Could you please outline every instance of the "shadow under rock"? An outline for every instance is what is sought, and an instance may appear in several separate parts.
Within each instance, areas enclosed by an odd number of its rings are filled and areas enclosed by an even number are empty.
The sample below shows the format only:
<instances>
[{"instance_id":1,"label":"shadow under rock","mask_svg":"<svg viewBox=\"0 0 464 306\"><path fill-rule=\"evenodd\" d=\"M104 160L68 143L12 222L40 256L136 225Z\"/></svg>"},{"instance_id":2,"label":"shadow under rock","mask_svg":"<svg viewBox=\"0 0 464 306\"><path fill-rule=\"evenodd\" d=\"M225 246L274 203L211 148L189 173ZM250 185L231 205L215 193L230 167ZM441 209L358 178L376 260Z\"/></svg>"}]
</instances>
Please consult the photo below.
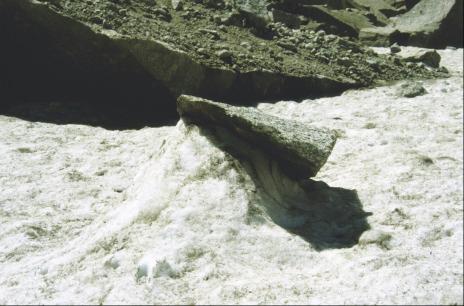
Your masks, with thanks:
<instances>
[{"instance_id":1,"label":"shadow under rock","mask_svg":"<svg viewBox=\"0 0 464 306\"><path fill-rule=\"evenodd\" d=\"M155 127L176 122L179 118L176 110L175 97L164 84L156 79L137 61L133 55L115 45L105 35L97 35L83 24L39 10L33 14L27 11L23 6L9 5L15 1L0 1L0 35L2 42L0 49L0 115L14 116L26 120L62 124L82 124L112 129L134 129L146 126ZM17 1L27 6L25 1Z\"/></svg>"},{"instance_id":2,"label":"shadow under rock","mask_svg":"<svg viewBox=\"0 0 464 306\"><path fill-rule=\"evenodd\" d=\"M315 248L320 250L332 248L342 248L351 247L357 244L361 235L370 228L366 218L373 214L363 210L363 206L358 196L357 191L338 187L332 187L321 181L316 181L309 179L300 183L308 196L308 210L300 210L300 213L307 216L306 221L303 226L288 230L291 232L300 236L304 239L312 244Z\"/></svg>"},{"instance_id":3,"label":"shadow under rock","mask_svg":"<svg viewBox=\"0 0 464 306\"><path fill-rule=\"evenodd\" d=\"M0 115L15 117L24 120L34 122L41 122L61 125L72 124L86 125L96 127L100 127L109 130L118 130L139 129L147 127L174 126L178 121L178 115L174 112L157 107L154 103L119 105L115 104L111 105L107 103L87 101L82 102L57 99L44 100L34 101L17 101L13 104L8 106L0 106Z\"/></svg>"},{"instance_id":4,"label":"shadow under rock","mask_svg":"<svg viewBox=\"0 0 464 306\"><path fill-rule=\"evenodd\" d=\"M370 228L366 217L373 214L365 211L356 191L337 187L332 187L323 182L310 179L298 181L292 180L281 171L280 165L261 149L237 137L229 131L222 128L202 125L200 128L201 134L208 138L212 144L223 150L235 158L239 163L240 171L245 171L255 184L256 190L250 193L252 197L247 211L247 222L259 224L270 220L291 233L299 236L310 244L317 250L344 248L348 248L357 244L362 233ZM183 118L188 125L190 120Z\"/></svg>"}]
</instances>

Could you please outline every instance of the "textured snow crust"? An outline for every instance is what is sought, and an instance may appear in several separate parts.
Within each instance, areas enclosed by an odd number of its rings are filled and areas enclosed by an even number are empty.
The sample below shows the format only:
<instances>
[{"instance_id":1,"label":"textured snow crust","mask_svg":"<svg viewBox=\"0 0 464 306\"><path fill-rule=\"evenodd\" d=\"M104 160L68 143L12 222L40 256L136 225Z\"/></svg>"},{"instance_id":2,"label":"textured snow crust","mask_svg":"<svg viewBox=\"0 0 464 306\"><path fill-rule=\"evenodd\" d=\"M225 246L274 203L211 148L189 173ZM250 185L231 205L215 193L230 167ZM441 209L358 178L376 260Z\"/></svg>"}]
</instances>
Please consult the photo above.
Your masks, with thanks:
<instances>
[{"instance_id":1,"label":"textured snow crust","mask_svg":"<svg viewBox=\"0 0 464 306\"><path fill-rule=\"evenodd\" d=\"M330 193L320 199L283 175L272 160L242 143L243 152L231 153L225 146L238 143L237 138L223 144L209 131L180 122L175 127L147 128L136 131L112 131L80 125L56 125L0 116L0 291L0 304L44 303L49 304L117 303L222 304L242 303L291 304L442 304L463 303L463 83L462 76L463 50L440 50L444 65L454 73L451 78L422 82L428 93L416 98L397 98L396 91L401 83L374 89L350 91L339 97L259 105L258 109L271 114L337 130L340 137L329 160L315 179ZM324 209L331 211L336 187L356 191L370 229L363 232L357 244L349 245L333 239L353 229L346 219L337 219L346 207L334 211L333 220L320 212ZM292 231L306 224L311 234ZM218 135L228 138L220 129Z\"/></svg>"}]
</instances>

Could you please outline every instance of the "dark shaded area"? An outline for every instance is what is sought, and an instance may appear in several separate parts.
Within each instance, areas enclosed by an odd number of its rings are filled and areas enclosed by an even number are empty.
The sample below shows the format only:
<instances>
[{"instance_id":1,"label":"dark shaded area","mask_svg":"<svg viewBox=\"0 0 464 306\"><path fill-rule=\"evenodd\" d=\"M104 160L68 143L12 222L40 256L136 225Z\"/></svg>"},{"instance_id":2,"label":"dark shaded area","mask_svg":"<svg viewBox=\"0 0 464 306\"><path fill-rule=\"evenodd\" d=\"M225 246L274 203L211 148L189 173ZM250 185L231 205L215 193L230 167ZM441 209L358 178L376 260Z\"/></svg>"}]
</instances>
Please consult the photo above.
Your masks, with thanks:
<instances>
[{"instance_id":1,"label":"dark shaded area","mask_svg":"<svg viewBox=\"0 0 464 306\"><path fill-rule=\"evenodd\" d=\"M0 113L19 117L27 120L60 123L73 123L86 124L108 128L137 128L145 126L160 126L178 119L175 109L175 100L166 87L146 72L131 55L117 48L104 35L96 35L84 25L62 18L58 20L46 9L37 9L33 15L25 13L19 5L12 8L7 1L0 3L0 36L2 40L0 51Z\"/></svg>"},{"instance_id":2,"label":"dark shaded area","mask_svg":"<svg viewBox=\"0 0 464 306\"><path fill-rule=\"evenodd\" d=\"M316 181L310 179L300 182L303 188L307 194L310 211L301 211L296 213L308 214L308 218L304 225L295 229L289 229L289 231L300 236L307 241L320 250L334 248L342 248L351 247L357 244L362 233L370 229L367 219L372 213L363 211L363 206L358 196L357 191L338 187L332 187L321 181Z\"/></svg>"},{"instance_id":3,"label":"dark shaded area","mask_svg":"<svg viewBox=\"0 0 464 306\"><path fill-rule=\"evenodd\" d=\"M265 170L256 165L257 158L266 159L269 152L265 152L259 149L252 143L245 141L229 131L210 125L202 124L200 133L208 138L212 144L234 157L253 180L256 187L255 195L258 199L252 203L258 207L249 207L250 222L261 222L267 217L277 224L291 233L299 236L320 251L327 249L349 248L357 244L361 235L370 228L367 219L372 213L364 211L363 206L358 196L357 191L338 187L332 187L321 181L316 181L308 178L300 181L293 181L293 186L288 186L291 179L279 181L274 175L272 165ZM300 186L303 194L296 192L294 185ZM188 118L182 118L186 124L192 124ZM262 207L254 203L266 203Z\"/></svg>"}]
</instances>

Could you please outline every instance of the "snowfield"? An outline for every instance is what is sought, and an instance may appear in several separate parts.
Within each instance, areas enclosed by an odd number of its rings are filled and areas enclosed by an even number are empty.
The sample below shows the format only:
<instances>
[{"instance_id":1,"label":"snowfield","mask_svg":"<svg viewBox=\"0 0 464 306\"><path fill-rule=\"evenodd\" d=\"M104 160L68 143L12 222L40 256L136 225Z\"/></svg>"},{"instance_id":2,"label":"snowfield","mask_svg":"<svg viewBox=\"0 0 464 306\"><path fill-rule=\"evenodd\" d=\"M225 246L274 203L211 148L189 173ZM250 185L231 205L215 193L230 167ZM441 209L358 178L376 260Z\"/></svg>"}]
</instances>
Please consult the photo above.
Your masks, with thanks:
<instances>
[{"instance_id":1,"label":"snowfield","mask_svg":"<svg viewBox=\"0 0 464 306\"><path fill-rule=\"evenodd\" d=\"M329 160L314 179L320 182L313 196L304 194L298 185L289 179L263 154L247 146L247 159L239 161L208 132L182 122L173 127L118 131L80 125L60 125L27 121L0 115L0 274L0 304L282 304L463 304L463 49L440 51L443 65L452 72L452 78L422 81L428 94L413 98L397 97L396 92L403 82L373 89L349 91L338 97L260 105L258 109L271 114L337 130L340 136ZM365 214L354 219L350 216L356 200ZM348 243L361 228L359 243ZM358 196L345 201L342 192ZM363 219L370 228L362 226Z\"/></svg>"}]
</instances>

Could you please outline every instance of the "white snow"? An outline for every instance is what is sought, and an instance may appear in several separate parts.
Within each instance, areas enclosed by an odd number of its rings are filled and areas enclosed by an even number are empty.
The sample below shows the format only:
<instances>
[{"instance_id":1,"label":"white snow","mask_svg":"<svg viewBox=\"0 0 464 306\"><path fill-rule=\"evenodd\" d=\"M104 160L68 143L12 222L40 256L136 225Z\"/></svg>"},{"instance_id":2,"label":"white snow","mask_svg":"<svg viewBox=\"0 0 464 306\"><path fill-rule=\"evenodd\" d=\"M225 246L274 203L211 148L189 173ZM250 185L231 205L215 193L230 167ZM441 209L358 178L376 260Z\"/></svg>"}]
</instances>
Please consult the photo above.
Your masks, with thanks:
<instances>
[{"instance_id":1,"label":"white snow","mask_svg":"<svg viewBox=\"0 0 464 306\"><path fill-rule=\"evenodd\" d=\"M289 227L302 225L313 212L301 202L304 197L300 188L282 174L271 160L247 147L248 160L240 162L213 143L211 136L195 127L179 122L176 127L148 128L136 131L112 131L80 125L56 125L0 116L0 280L0 304L85 304L89 303L148 304L249 304L253 303L280 304L463 304L463 49L440 51L442 62L453 74L452 78L421 82L429 94L414 98L398 98L395 94L400 83L374 89L350 91L339 97L259 105L259 109L272 114L338 130L341 135L329 160L315 179L334 187L356 189L364 210L373 214L367 218L371 229L364 232L356 246L318 248L316 242L291 233L277 224ZM321 220L320 231L332 231L336 225ZM299 214L290 214L287 205L297 206Z\"/></svg>"}]
</instances>

